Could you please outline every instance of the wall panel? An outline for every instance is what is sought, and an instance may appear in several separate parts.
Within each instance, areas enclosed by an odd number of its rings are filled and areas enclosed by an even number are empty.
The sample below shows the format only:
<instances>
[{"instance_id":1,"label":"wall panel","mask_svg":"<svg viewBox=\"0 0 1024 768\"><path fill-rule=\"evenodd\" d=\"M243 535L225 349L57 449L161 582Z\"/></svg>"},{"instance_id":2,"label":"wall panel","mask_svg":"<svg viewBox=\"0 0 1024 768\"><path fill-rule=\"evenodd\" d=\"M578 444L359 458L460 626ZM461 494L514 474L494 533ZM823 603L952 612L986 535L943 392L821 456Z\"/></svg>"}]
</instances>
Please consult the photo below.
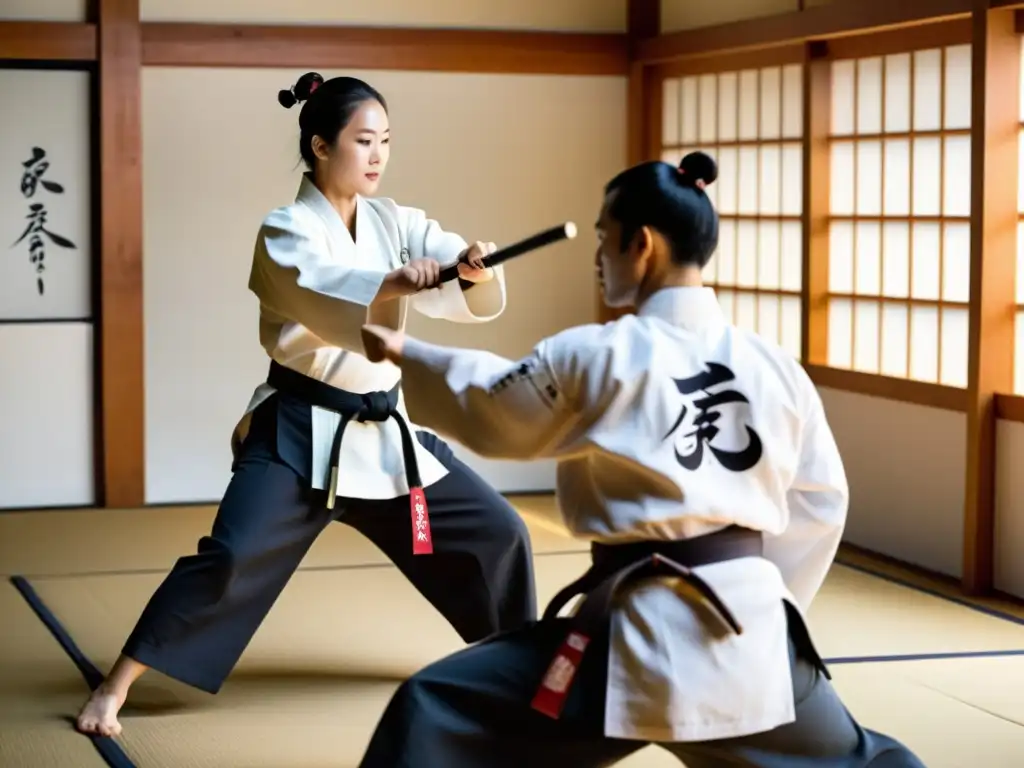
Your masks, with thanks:
<instances>
[{"instance_id":1,"label":"wall panel","mask_svg":"<svg viewBox=\"0 0 1024 768\"><path fill-rule=\"evenodd\" d=\"M276 0L141 0L141 14L144 21L180 21L259 24L324 24L490 28L622 32L626 30L626 0L482 0L377 0L370 2L355 0L294 0L288 3Z\"/></svg>"},{"instance_id":2,"label":"wall panel","mask_svg":"<svg viewBox=\"0 0 1024 768\"><path fill-rule=\"evenodd\" d=\"M950 576L959 577L962 569L964 484L965 480L966 433L965 414L822 388L821 395L847 471L851 492L851 508L844 541Z\"/></svg>"},{"instance_id":3,"label":"wall panel","mask_svg":"<svg viewBox=\"0 0 1024 768\"><path fill-rule=\"evenodd\" d=\"M91 315L91 261L92 253L89 90L89 74L82 72L0 69L0 103L4 104L0 130L0 248L0 321L15 319L88 319Z\"/></svg>"},{"instance_id":4,"label":"wall panel","mask_svg":"<svg viewBox=\"0 0 1024 768\"><path fill-rule=\"evenodd\" d=\"M147 502L206 501L220 497L229 474L229 434L256 385L265 377L267 360L257 337L257 303L246 287L253 243L260 221L272 208L293 201L300 175L297 139L298 109L284 110L276 103L276 91L291 84L302 72L274 70L145 69L143 80L145 255ZM575 220L582 231L578 239L507 266L511 306L499 321L474 327L411 317L410 330L429 339L489 349L513 358L523 354L541 337L595 318L592 228L603 184L625 164L625 78L472 75L365 72L358 73L383 91L391 106L392 155L381 193L418 207L467 238L508 242L564 220ZM551 465L486 462L459 452L503 491L553 489Z\"/></svg>"},{"instance_id":5,"label":"wall panel","mask_svg":"<svg viewBox=\"0 0 1024 768\"><path fill-rule=\"evenodd\" d=\"M1024 423L999 420L997 424L996 445L996 517L995 540L995 573L994 582L996 589L1024 599L1024 560L1021 556L1021 550L1024 545L1024 474L1019 470L1024 463Z\"/></svg>"},{"instance_id":6,"label":"wall panel","mask_svg":"<svg viewBox=\"0 0 1024 768\"><path fill-rule=\"evenodd\" d=\"M93 411L93 328L88 322L0 324L0 428L0 509L20 509L36 507L89 506L96 503Z\"/></svg>"},{"instance_id":7,"label":"wall panel","mask_svg":"<svg viewBox=\"0 0 1024 768\"><path fill-rule=\"evenodd\" d=\"M91 281L93 246L89 75L81 72L0 69L0 101L5 107L0 126L0 228L0 425L0 509L94 504L95 500L95 473L93 374L94 366Z\"/></svg>"},{"instance_id":8,"label":"wall panel","mask_svg":"<svg viewBox=\"0 0 1024 768\"><path fill-rule=\"evenodd\" d=\"M5 20L73 22L82 22L87 20L88 4L89 0L5 0L0 6L0 19Z\"/></svg>"}]
</instances>

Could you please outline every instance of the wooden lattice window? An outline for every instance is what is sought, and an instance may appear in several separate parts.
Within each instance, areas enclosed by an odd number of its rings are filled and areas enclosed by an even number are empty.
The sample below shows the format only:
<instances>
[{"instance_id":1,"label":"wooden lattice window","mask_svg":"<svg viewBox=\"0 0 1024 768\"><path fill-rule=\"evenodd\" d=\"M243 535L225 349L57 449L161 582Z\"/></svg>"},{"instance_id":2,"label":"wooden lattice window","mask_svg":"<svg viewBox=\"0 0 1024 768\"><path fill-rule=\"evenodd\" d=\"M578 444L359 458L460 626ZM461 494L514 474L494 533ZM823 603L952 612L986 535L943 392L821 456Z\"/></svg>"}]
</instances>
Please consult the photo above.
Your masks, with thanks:
<instances>
[{"instance_id":1,"label":"wooden lattice window","mask_svg":"<svg viewBox=\"0 0 1024 768\"><path fill-rule=\"evenodd\" d=\"M969 277L970 273L971 45L956 45L905 53L834 61L832 67L828 363L833 367L960 387L967 384Z\"/></svg>"},{"instance_id":2,"label":"wooden lattice window","mask_svg":"<svg viewBox=\"0 0 1024 768\"><path fill-rule=\"evenodd\" d=\"M802 223L803 200L802 147L803 124L802 65L792 64L667 78L663 81L661 158L676 165L687 152L700 148L717 160L720 178L708 191L721 217L719 248L705 271L705 282L715 288L724 310L734 323L768 337L799 358L801 345Z\"/></svg>"}]
</instances>

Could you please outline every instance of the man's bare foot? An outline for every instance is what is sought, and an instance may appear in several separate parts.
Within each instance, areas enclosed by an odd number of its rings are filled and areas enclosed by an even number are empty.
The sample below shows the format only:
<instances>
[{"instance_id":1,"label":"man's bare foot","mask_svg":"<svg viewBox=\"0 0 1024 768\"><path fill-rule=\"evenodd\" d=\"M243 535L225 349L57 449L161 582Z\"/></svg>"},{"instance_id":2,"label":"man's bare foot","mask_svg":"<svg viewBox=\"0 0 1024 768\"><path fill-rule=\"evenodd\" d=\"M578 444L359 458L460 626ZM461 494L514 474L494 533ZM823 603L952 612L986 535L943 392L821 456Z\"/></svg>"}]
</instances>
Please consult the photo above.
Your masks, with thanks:
<instances>
[{"instance_id":1,"label":"man's bare foot","mask_svg":"<svg viewBox=\"0 0 1024 768\"><path fill-rule=\"evenodd\" d=\"M122 728L117 718L118 713L124 702L125 696L109 691L106 687L101 685L92 694L79 713L76 726L79 731L85 734L99 735L111 737L120 735Z\"/></svg>"}]
</instances>

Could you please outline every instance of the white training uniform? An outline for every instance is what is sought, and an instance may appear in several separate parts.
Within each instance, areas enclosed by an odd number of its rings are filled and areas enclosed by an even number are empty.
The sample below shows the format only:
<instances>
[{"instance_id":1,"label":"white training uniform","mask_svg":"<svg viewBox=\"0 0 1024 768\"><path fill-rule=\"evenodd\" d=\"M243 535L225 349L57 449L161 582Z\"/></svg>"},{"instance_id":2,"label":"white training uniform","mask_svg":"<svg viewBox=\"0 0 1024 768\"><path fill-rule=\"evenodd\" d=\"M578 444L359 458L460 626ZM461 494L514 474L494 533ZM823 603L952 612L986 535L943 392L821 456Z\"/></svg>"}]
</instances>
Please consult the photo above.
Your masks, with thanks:
<instances>
[{"instance_id":1,"label":"white training uniform","mask_svg":"<svg viewBox=\"0 0 1024 768\"><path fill-rule=\"evenodd\" d=\"M765 532L765 558L736 559L693 569L717 592L742 625L743 634L716 637L685 600L679 581L640 582L613 613L605 726L606 736L653 741L692 741L721 739L765 731L795 720L784 599L805 612L822 583L838 549L849 503L844 469L817 391L798 362L778 347L727 322L712 288L666 288L653 295L636 314L607 324L575 327L539 343L528 358L515 363L482 351L456 350L407 339L401 366L409 412L416 421L486 457L513 459L556 458L558 503L570 532L581 538L603 542L694 537L734 524ZM759 440L763 447L755 465L746 470L741 451ZM685 380L702 374L706 377L696 392ZM699 427L709 430L701 440L693 433ZM710 419L699 418L704 405Z\"/></svg>"},{"instance_id":2,"label":"white training uniform","mask_svg":"<svg viewBox=\"0 0 1024 768\"><path fill-rule=\"evenodd\" d=\"M274 210L264 219L255 246L249 286L260 301L260 340L269 355L280 364L349 392L390 391L400 379L400 370L390 362L372 363L364 357L360 330L367 321L404 330L409 304L428 317L466 323L487 322L504 312L506 296L503 268L496 266L494 278L463 293L457 279L430 290L370 307L386 275L411 260L431 257L444 267L453 264L468 244L459 236L445 231L419 209L400 206L390 199L357 198L354 240L337 211L305 174L294 204ZM349 422L342 441L337 495L365 499L392 499L408 493L399 425L391 418L384 422ZM312 406L313 488L325 489L328 478L331 444L341 417L331 411ZM429 487L448 473L432 454L414 440L422 482ZM275 391L265 383L258 386L232 437L235 452L247 432L252 412ZM400 397L397 411L407 417L404 400Z\"/></svg>"}]
</instances>

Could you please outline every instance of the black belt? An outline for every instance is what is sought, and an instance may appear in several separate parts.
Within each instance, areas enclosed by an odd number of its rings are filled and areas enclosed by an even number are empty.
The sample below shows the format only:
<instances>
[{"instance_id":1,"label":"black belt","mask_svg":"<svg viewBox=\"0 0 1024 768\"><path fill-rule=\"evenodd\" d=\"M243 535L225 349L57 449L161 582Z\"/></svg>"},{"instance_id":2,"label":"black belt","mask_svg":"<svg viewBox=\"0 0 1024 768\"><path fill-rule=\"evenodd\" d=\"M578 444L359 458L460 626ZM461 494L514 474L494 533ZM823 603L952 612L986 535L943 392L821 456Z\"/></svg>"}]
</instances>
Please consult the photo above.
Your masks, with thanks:
<instances>
[{"instance_id":1,"label":"black belt","mask_svg":"<svg viewBox=\"0 0 1024 768\"><path fill-rule=\"evenodd\" d=\"M414 439L408 424L397 408L399 396L399 384L387 392L377 391L361 394L340 389L281 365L272 359L266 383L277 391L339 414L341 420L334 434L330 457L327 508L333 510L337 492L341 444L347 424L354 419L360 422L384 422L392 418L397 421L401 434L406 477L410 491L413 547L413 554L432 554L432 546L427 505L419 472Z\"/></svg>"},{"instance_id":2,"label":"black belt","mask_svg":"<svg viewBox=\"0 0 1024 768\"><path fill-rule=\"evenodd\" d=\"M681 578L694 588L714 610L713 612L728 630L738 635L742 633L742 627L711 587L690 568L745 557L760 557L763 552L763 534L753 530L733 526L714 533L685 540L659 541L654 540L612 545L593 543L591 548L592 566L582 577L560 591L549 603L543 620L551 620L577 594L586 595L579 609L571 619L566 638L550 665L532 703L533 708L555 719L559 716L590 639L607 624L615 595L626 584L642 579L670 576Z\"/></svg>"}]
</instances>

